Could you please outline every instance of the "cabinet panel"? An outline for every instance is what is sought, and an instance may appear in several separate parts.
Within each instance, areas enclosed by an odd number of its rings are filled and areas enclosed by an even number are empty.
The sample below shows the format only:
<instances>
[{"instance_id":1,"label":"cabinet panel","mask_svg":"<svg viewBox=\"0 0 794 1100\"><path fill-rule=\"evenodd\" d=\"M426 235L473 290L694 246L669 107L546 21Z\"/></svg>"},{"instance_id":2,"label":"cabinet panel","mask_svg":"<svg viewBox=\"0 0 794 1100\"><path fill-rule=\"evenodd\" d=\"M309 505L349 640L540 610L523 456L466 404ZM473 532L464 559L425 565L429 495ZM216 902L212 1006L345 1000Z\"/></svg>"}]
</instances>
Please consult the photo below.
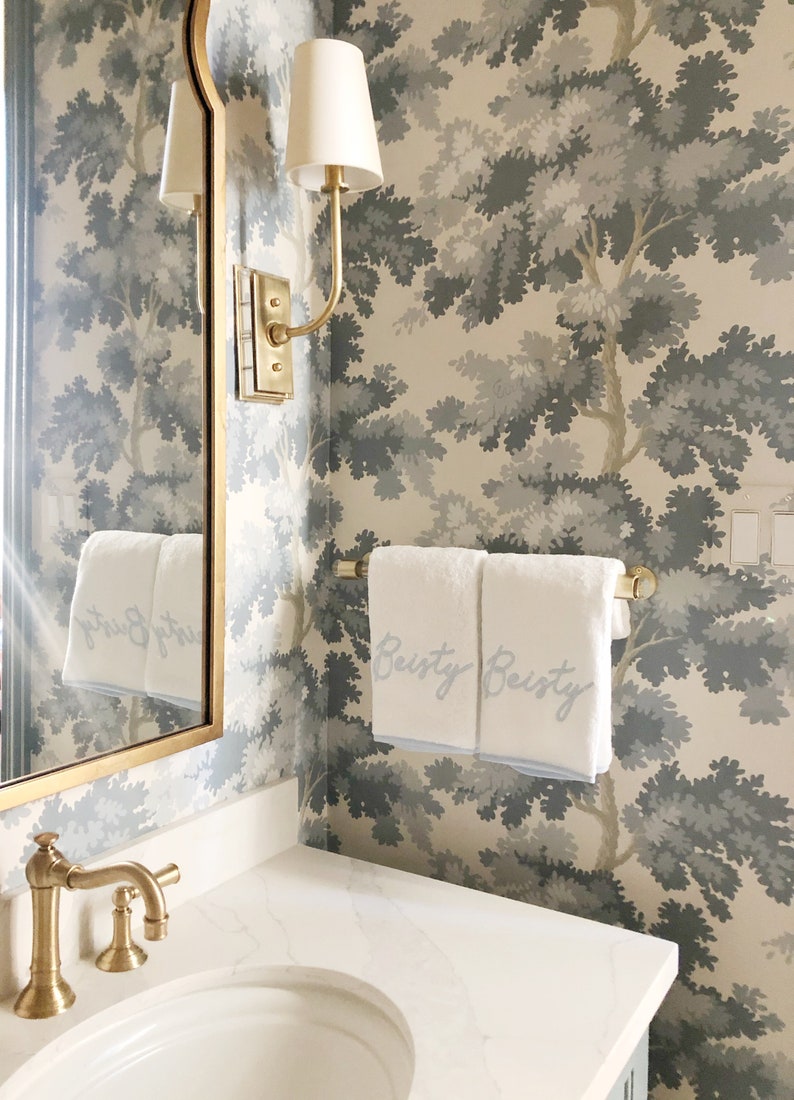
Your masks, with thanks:
<instances>
[{"instance_id":1,"label":"cabinet panel","mask_svg":"<svg viewBox=\"0 0 794 1100\"><path fill-rule=\"evenodd\" d=\"M608 1095L607 1100L647 1100L648 1094L648 1031L644 1035L622 1073L612 1091Z\"/></svg>"}]
</instances>

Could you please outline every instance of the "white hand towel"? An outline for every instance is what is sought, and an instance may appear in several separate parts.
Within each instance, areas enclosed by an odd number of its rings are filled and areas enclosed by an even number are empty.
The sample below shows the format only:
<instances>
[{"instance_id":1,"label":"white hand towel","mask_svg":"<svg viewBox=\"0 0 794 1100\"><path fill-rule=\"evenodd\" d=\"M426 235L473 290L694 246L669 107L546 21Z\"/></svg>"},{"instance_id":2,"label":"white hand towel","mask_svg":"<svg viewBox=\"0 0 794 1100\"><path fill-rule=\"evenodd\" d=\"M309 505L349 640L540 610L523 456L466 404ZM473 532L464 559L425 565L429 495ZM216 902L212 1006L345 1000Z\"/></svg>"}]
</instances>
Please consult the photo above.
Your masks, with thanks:
<instances>
[{"instance_id":1,"label":"white hand towel","mask_svg":"<svg viewBox=\"0 0 794 1100\"><path fill-rule=\"evenodd\" d=\"M197 711L201 709L202 689L202 605L203 536L199 534L176 534L167 538L161 548L154 588L154 593L145 676L146 693L151 696L176 705Z\"/></svg>"},{"instance_id":2,"label":"white hand towel","mask_svg":"<svg viewBox=\"0 0 794 1100\"><path fill-rule=\"evenodd\" d=\"M588 556L507 554L489 556L484 569L482 605L482 689L479 757L506 763L527 774L557 779L591 782L609 767L612 755L611 700L611 647L615 583L624 566L618 560Z\"/></svg>"},{"instance_id":3,"label":"white hand towel","mask_svg":"<svg viewBox=\"0 0 794 1100\"><path fill-rule=\"evenodd\" d=\"M393 546L374 549L369 564L368 583L373 699L373 733L375 740L418 751L473 753L476 747L479 685L479 618L481 579L486 552L468 549Z\"/></svg>"},{"instance_id":4,"label":"white hand towel","mask_svg":"<svg viewBox=\"0 0 794 1100\"><path fill-rule=\"evenodd\" d=\"M79 559L75 588L71 606L68 642L62 677L64 684L114 696L144 693L145 668L157 562L165 536L142 532L100 531L88 536Z\"/></svg>"}]
</instances>

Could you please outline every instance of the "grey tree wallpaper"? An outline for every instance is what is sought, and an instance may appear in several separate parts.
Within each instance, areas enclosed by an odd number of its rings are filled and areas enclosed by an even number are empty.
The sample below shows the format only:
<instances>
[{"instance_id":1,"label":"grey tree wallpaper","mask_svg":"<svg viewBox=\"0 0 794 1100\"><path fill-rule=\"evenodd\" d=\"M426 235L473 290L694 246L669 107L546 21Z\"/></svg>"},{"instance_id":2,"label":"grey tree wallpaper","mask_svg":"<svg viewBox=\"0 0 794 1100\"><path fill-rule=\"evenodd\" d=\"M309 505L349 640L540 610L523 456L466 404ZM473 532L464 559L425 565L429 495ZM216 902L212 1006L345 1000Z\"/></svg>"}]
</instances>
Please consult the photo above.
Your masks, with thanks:
<instances>
[{"instance_id":1,"label":"grey tree wallpaper","mask_svg":"<svg viewBox=\"0 0 794 1100\"><path fill-rule=\"evenodd\" d=\"M331 452L335 551L353 557L382 542L481 547L491 551L601 554L651 566L661 578L658 596L632 608L632 635L614 647L614 763L594 786L529 779L504 766L390 749L371 740L366 588L340 581L325 616L330 653L328 822L330 846L351 854L673 939L681 945L681 974L652 1031L652 1095L740 1098L794 1096L792 1052L792 578L768 563L743 570L720 563L726 504L749 485L779 486L783 498L794 482L794 330L791 309L794 8L780 0L703 4L523 0L430 5L354 1L336 4L336 32L362 45L372 74L388 186L360 198L347 218L351 265L344 314L334 323Z\"/></svg>"},{"instance_id":2,"label":"grey tree wallpaper","mask_svg":"<svg viewBox=\"0 0 794 1100\"><path fill-rule=\"evenodd\" d=\"M794 8L784 0L469 0L431 5L410 1L212 0L209 54L227 107L228 260L290 276L297 317L315 313L329 279L324 208L285 183L282 170L290 57L295 43L331 31L360 45L367 59L386 175L384 187L344 203L345 297L330 332L295 345L296 400L278 408L235 403L229 343L226 731L215 744L2 814L2 889L19 886L30 836L41 828L61 831L63 849L85 857L287 775L299 775L304 842L674 939L681 946L681 973L651 1033L653 1099L794 1097L792 973L792 578L768 562L742 569L725 565L726 508L753 484L794 490L792 419L794 336L791 311ZM661 578L657 596L632 608L632 634L613 648L615 762L594 786L534 780L500 765L388 749L371 738L366 586L332 578L330 562L386 542L480 547L492 551L601 554L651 566ZM86 352L86 386L119 394L129 351L102 356L108 332L93 293L75 313L75 331L86 316L97 346ZM95 0L84 7L105 29L137 27L144 0ZM93 231L87 223L72 262L90 272ZM79 158L57 160L65 184L80 190ZM51 48L53 75L73 62L62 44ZM111 152L103 147L87 170L90 186ZM129 503L152 500L138 482ZM122 255L125 231L105 256ZM103 105L105 83L86 92Z\"/></svg>"}]
</instances>

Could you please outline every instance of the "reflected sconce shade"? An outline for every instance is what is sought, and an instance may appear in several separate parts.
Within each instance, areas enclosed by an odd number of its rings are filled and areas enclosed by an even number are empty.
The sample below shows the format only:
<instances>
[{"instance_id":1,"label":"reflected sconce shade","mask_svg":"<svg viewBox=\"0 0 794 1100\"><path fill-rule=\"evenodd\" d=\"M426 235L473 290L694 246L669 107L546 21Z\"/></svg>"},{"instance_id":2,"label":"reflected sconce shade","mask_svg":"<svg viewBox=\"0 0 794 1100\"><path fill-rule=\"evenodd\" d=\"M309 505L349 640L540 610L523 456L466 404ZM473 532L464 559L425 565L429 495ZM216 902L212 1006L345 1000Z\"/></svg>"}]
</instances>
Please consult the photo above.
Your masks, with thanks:
<instances>
[{"instance_id":1,"label":"reflected sconce shade","mask_svg":"<svg viewBox=\"0 0 794 1100\"><path fill-rule=\"evenodd\" d=\"M289 280L243 267L235 267L238 382L239 398L279 403L293 396L290 340L312 333L328 322L342 293L341 193L360 192L381 185L383 176L363 54L357 46L336 39L314 39L298 45L294 56L285 165L286 177L299 187L328 195L331 223L332 283L329 297L320 315L303 325L291 327Z\"/></svg>"},{"instance_id":2,"label":"reflected sconce shade","mask_svg":"<svg viewBox=\"0 0 794 1100\"><path fill-rule=\"evenodd\" d=\"M170 104L159 196L161 202L168 207L196 218L196 255L197 275L196 298L199 312L204 313L202 289L204 269L201 220L203 192L202 157L203 153L203 137L202 114L187 78L183 78L172 83Z\"/></svg>"},{"instance_id":3,"label":"reflected sconce shade","mask_svg":"<svg viewBox=\"0 0 794 1100\"><path fill-rule=\"evenodd\" d=\"M202 151L203 141L201 113L188 80L184 78L174 82L172 86L159 198L166 206L192 214L200 213L203 188L202 175Z\"/></svg>"}]
</instances>

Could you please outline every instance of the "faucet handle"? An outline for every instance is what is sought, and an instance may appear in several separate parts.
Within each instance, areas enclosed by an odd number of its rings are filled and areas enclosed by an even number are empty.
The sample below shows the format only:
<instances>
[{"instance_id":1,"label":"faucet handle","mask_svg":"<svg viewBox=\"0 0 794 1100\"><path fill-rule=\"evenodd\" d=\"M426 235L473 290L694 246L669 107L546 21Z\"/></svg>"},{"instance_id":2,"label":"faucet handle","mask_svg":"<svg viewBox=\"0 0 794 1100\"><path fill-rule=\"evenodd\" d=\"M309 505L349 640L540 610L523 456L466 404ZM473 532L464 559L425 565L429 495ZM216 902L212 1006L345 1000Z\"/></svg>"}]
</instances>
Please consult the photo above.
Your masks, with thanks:
<instances>
[{"instance_id":1,"label":"faucet handle","mask_svg":"<svg viewBox=\"0 0 794 1100\"><path fill-rule=\"evenodd\" d=\"M40 849L45 851L53 848L59 838L59 834L52 832L43 832L33 837L34 841L39 847Z\"/></svg>"},{"instance_id":2,"label":"faucet handle","mask_svg":"<svg viewBox=\"0 0 794 1100\"><path fill-rule=\"evenodd\" d=\"M96 967L107 972L125 972L141 966L149 958L145 950L133 941L131 933L131 914L130 903L141 894L138 888L130 884L118 887L113 894L113 932L111 944L97 956ZM180 880L180 871L176 864L170 863L153 874L162 888Z\"/></svg>"},{"instance_id":3,"label":"faucet handle","mask_svg":"<svg viewBox=\"0 0 794 1100\"><path fill-rule=\"evenodd\" d=\"M43 832L32 837L37 847L26 863L25 875L29 885L34 888L60 887L66 885L66 877L73 866L54 845L59 838L59 834L52 832Z\"/></svg>"},{"instance_id":4,"label":"faucet handle","mask_svg":"<svg viewBox=\"0 0 794 1100\"><path fill-rule=\"evenodd\" d=\"M179 883L181 875L178 865L170 863L155 872L155 877L162 888L169 885ZM139 896L139 892L136 887L134 896Z\"/></svg>"}]
</instances>

